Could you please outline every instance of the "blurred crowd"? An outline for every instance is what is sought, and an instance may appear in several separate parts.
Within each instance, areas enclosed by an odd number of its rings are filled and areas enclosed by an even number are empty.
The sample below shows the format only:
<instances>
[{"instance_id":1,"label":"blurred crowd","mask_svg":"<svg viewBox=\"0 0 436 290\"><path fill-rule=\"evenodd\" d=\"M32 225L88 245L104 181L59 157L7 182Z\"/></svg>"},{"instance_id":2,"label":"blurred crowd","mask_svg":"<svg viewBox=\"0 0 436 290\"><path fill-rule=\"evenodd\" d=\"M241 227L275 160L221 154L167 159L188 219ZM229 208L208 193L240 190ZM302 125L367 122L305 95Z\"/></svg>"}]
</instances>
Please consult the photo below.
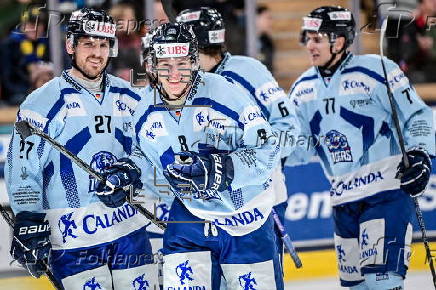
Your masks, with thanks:
<instances>
[{"instance_id":1,"label":"blurred crowd","mask_svg":"<svg viewBox=\"0 0 436 290\"><path fill-rule=\"evenodd\" d=\"M45 5L46 1L24 0L8 0L0 3L0 62L2 66L0 73L0 106L19 105L30 92L54 77L54 71L51 61L47 29L48 22L50 17ZM127 80L143 72L140 62L141 39L152 27L169 21L167 14L176 14L185 9L206 6L214 7L223 15L226 25L227 49L234 54L245 54L245 20L243 0L154 0L154 20L145 20L145 1L71 0L59 0L58 13L68 19L71 12L84 6L105 9L113 16L117 24L117 32L119 55L112 60L108 68L110 73ZM398 63L414 83L436 81L435 67L436 63L436 0L413 0L415 8L408 18L402 18L398 37L389 40L388 56ZM275 48L272 36L272 14L266 5L258 5L256 12L257 46L258 53L257 58L267 66L270 71L274 72L273 63ZM369 12L377 6L378 0L364 0L361 7ZM64 54L64 68L70 67L69 58ZM161 1L171 3L171 11L163 7ZM61 21L61 32L65 31L63 25L67 22Z\"/></svg>"}]
</instances>

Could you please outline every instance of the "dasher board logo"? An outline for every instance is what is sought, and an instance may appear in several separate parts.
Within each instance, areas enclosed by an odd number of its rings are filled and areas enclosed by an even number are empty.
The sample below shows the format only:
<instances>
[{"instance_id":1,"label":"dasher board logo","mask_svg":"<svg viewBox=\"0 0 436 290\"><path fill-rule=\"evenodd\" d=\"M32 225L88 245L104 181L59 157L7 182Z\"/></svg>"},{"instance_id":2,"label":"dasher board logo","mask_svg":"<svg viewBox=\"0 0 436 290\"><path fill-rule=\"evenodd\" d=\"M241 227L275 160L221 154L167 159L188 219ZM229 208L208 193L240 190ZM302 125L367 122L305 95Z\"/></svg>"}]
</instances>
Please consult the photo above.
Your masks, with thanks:
<instances>
[{"instance_id":1,"label":"dasher board logo","mask_svg":"<svg viewBox=\"0 0 436 290\"><path fill-rule=\"evenodd\" d=\"M346 136L343 134L335 130L330 130L326 135L325 139L325 143L331 155L332 161L333 159L334 164L341 162L352 162L353 160L351 150Z\"/></svg>"}]
</instances>

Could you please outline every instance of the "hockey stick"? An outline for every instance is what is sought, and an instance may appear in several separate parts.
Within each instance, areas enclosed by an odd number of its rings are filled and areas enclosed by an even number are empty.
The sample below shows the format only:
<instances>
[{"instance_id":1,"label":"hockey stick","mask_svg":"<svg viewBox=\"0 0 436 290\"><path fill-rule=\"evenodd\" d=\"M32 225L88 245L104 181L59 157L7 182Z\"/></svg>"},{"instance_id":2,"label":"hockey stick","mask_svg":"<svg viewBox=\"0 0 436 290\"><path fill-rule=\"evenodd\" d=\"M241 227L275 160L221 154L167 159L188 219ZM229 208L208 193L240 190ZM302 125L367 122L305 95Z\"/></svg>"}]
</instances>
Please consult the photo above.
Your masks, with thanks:
<instances>
[{"instance_id":1,"label":"hockey stick","mask_svg":"<svg viewBox=\"0 0 436 290\"><path fill-rule=\"evenodd\" d=\"M384 19L381 27L380 36L380 48L381 62L383 70L387 92L389 100L392 113L392 117L398 137L400 147L402 154L403 162L406 168L410 167L410 163L406 153L404 139L401 130L397 111L395 106L394 99L388 80L387 72L385 64L383 60L383 42L386 31L387 25L387 19L388 18ZM431 272L433 280L433 284L436 290L436 273L427 237L425 225L421 210L418 201L417 197L413 197L418 224L420 228L422 234L422 238L426 252L426 258L428 259Z\"/></svg>"},{"instance_id":2,"label":"hockey stick","mask_svg":"<svg viewBox=\"0 0 436 290\"><path fill-rule=\"evenodd\" d=\"M297 269L302 267L302 263L299 257L297 252L294 247L290 238L279 218L277 213L273 207L272 211L272 215L276 225L280 232L281 236L281 238L285 247L289 252L294 263Z\"/></svg>"},{"instance_id":3,"label":"hockey stick","mask_svg":"<svg viewBox=\"0 0 436 290\"><path fill-rule=\"evenodd\" d=\"M31 135L35 135L39 136L50 143L52 146L72 161L79 167L92 176L98 180L104 183L111 188L114 186L108 182L101 174L97 172L89 165L75 155L67 149L62 145L48 135L41 131L30 126L28 122L24 121L20 121L15 123L16 130L20 135L23 140ZM143 207L137 204L128 203L132 206L148 219L161 229L164 230L166 229L166 224L153 215L153 214Z\"/></svg>"},{"instance_id":4,"label":"hockey stick","mask_svg":"<svg viewBox=\"0 0 436 290\"><path fill-rule=\"evenodd\" d=\"M47 276L49 280L55 288L60 290L64 289L62 285L59 285L58 281L55 279L52 273L49 269L48 265L46 264L42 261L37 261L43 263L44 263L47 268L47 269L45 273ZM14 222L4 207L3 207L0 202L0 212L3 217L9 226L13 229L14 227ZM17 237L13 236L14 239L23 247L25 246L21 243Z\"/></svg>"}]
</instances>

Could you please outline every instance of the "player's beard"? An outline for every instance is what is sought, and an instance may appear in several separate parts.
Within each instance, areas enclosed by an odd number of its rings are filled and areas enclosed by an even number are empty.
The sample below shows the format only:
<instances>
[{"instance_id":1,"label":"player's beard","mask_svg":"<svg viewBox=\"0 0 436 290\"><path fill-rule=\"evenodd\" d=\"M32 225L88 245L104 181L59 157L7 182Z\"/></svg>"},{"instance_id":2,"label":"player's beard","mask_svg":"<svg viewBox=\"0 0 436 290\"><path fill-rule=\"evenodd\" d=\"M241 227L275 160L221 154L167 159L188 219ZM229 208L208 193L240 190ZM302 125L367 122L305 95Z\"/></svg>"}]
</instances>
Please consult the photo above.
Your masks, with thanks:
<instances>
[{"instance_id":1,"label":"player's beard","mask_svg":"<svg viewBox=\"0 0 436 290\"><path fill-rule=\"evenodd\" d=\"M75 55L74 53L72 60L72 66L77 70L86 78L90 80L95 80L99 78L101 78L100 77L107 67L109 63L109 58L106 59L106 63L104 63L101 67L101 69L96 71L89 68L87 68L87 63L89 63L89 58L91 58L92 57L87 57L84 62L84 64L77 64ZM104 59L100 57L101 61L102 60Z\"/></svg>"}]
</instances>

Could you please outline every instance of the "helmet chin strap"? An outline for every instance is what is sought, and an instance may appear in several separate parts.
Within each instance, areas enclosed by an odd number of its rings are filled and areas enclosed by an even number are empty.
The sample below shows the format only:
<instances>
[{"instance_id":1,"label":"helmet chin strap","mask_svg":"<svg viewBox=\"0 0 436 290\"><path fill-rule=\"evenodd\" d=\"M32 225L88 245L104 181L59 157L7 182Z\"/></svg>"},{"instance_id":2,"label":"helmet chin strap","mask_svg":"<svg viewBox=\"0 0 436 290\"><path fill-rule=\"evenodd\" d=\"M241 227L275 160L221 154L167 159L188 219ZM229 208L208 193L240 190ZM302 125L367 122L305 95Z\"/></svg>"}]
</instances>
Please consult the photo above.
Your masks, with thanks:
<instances>
[{"instance_id":1,"label":"helmet chin strap","mask_svg":"<svg viewBox=\"0 0 436 290\"><path fill-rule=\"evenodd\" d=\"M187 85L183 90L178 96L174 95L178 98L174 99L170 99L168 93L166 93L162 86L162 84L158 84L158 90L161 92L163 100L169 105L180 106L184 104L186 100L186 96L188 93L197 76L198 71L190 80Z\"/></svg>"},{"instance_id":2,"label":"helmet chin strap","mask_svg":"<svg viewBox=\"0 0 436 290\"><path fill-rule=\"evenodd\" d=\"M346 48L345 43L339 52L334 52L334 42L331 42L330 45L330 50L331 56L329 60L325 65L321 66L320 65L320 69L324 71L328 71L330 67L335 65L333 62L336 58L337 55L342 53L344 52Z\"/></svg>"}]
</instances>

